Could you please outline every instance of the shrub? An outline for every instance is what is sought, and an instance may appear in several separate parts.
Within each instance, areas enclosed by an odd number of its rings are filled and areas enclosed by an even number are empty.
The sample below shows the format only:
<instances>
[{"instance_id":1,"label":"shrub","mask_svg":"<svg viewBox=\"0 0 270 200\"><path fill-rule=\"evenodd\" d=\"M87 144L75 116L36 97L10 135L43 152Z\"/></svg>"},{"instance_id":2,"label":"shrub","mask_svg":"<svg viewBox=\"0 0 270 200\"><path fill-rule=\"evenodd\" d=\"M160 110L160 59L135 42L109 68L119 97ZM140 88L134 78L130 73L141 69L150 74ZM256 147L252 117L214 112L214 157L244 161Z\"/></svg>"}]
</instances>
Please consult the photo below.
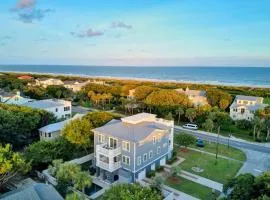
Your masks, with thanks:
<instances>
[{"instance_id":1,"label":"shrub","mask_svg":"<svg viewBox=\"0 0 270 200\"><path fill-rule=\"evenodd\" d=\"M155 176L155 172L156 171L152 170L148 172L146 176L148 177L146 178L151 178Z\"/></svg>"},{"instance_id":2,"label":"shrub","mask_svg":"<svg viewBox=\"0 0 270 200\"><path fill-rule=\"evenodd\" d=\"M160 172L164 170L164 167L162 166L158 166L156 169L157 172Z\"/></svg>"}]
</instances>

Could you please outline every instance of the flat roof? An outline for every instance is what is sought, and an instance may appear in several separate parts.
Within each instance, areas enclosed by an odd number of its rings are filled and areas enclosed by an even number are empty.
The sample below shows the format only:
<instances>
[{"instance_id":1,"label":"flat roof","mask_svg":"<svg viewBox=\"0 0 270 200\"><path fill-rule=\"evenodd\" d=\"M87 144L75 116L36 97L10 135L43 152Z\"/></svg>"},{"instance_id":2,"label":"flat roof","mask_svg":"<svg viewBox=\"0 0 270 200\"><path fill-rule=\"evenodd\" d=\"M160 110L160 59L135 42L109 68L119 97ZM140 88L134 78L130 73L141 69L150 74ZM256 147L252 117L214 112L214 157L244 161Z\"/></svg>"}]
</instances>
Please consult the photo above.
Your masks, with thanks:
<instances>
[{"instance_id":1,"label":"flat roof","mask_svg":"<svg viewBox=\"0 0 270 200\"><path fill-rule=\"evenodd\" d=\"M47 99L43 100L36 100L28 102L22 105L24 106L28 106L34 108L41 109L52 108L62 106L64 105L64 102L61 100L50 99Z\"/></svg>"}]
</instances>

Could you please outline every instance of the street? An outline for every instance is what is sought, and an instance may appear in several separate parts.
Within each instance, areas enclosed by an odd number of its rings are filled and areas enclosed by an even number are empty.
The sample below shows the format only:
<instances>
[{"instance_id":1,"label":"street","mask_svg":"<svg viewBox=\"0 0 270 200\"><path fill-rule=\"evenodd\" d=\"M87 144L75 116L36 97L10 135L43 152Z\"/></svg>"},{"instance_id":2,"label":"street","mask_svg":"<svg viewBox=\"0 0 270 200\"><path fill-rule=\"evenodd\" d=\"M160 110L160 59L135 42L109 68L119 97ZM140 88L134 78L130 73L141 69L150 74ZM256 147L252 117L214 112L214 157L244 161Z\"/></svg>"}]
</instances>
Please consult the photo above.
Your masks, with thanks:
<instances>
[{"instance_id":1,"label":"street","mask_svg":"<svg viewBox=\"0 0 270 200\"><path fill-rule=\"evenodd\" d=\"M228 141L230 146L238 148L242 148L246 149L260 152L270 154L270 145L269 147L261 145L262 144L256 144L254 143L237 140L222 136L220 136L219 139L219 143L224 144L228 144ZM185 131L185 132L195 136L195 137L200 138L204 140L213 142L217 142L217 135L211 134L210 133L208 134L205 132L197 130L196 131L192 130L185 129L181 128L183 127L175 126L175 131Z\"/></svg>"}]
</instances>

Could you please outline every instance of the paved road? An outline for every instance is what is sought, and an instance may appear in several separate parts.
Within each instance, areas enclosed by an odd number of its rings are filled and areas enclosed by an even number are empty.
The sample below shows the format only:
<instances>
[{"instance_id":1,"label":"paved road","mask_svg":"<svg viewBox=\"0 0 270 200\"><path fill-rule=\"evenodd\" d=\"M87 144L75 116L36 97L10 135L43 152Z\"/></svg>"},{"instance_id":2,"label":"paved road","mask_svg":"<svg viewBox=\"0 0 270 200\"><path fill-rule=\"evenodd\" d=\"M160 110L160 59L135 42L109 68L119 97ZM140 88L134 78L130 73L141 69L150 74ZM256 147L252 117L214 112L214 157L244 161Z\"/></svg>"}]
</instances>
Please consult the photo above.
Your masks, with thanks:
<instances>
[{"instance_id":1,"label":"paved road","mask_svg":"<svg viewBox=\"0 0 270 200\"><path fill-rule=\"evenodd\" d=\"M247 142L242 141L238 141L231 139L229 141L230 146L236 147L238 148L242 148L250 150L257 151L264 153L270 154L270 147L264 146L259 144L255 144ZM217 136L208 134L200 133L200 131L197 131L189 130L178 127L175 126L175 131L180 131L184 130L185 132L195 136L196 137L201 138L201 139L213 142L217 142ZM220 143L224 144L228 144L228 137L220 137L219 140Z\"/></svg>"}]
</instances>

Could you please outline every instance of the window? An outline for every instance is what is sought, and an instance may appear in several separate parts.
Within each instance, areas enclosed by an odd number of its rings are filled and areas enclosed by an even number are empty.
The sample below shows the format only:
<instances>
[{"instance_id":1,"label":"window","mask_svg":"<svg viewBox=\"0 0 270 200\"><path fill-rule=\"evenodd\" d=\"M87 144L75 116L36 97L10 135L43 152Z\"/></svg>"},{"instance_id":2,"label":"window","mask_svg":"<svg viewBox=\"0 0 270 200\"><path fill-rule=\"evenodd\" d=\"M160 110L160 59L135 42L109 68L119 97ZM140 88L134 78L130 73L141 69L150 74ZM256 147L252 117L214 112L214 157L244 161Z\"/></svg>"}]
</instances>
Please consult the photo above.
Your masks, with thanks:
<instances>
[{"instance_id":1,"label":"window","mask_svg":"<svg viewBox=\"0 0 270 200\"><path fill-rule=\"evenodd\" d=\"M152 159L153 155L153 151L150 151L149 154L149 159Z\"/></svg>"},{"instance_id":2,"label":"window","mask_svg":"<svg viewBox=\"0 0 270 200\"><path fill-rule=\"evenodd\" d=\"M45 137L47 137L47 133L45 133Z\"/></svg>"},{"instance_id":3,"label":"window","mask_svg":"<svg viewBox=\"0 0 270 200\"><path fill-rule=\"evenodd\" d=\"M141 156L138 156L137 159L137 164L138 166L141 165Z\"/></svg>"},{"instance_id":4,"label":"window","mask_svg":"<svg viewBox=\"0 0 270 200\"><path fill-rule=\"evenodd\" d=\"M156 144L156 136L153 136L153 144Z\"/></svg>"},{"instance_id":5,"label":"window","mask_svg":"<svg viewBox=\"0 0 270 200\"><path fill-rule=\"evenodd\" d=\"M58 112L58 108L57 109L56 107L55 112Z\"/></svg>"},{"instance_id":6,"label":"window","mask_svg":"<svg viewBox=\"0 0 270 200\"><path fill-rule=\"evenodd\" d=\"M123 141L122 144L123 151L124 150L129 152L130 150L130 142L126 141Z\"/></svg>"},{"instance_id":7,"label":"window","mask_svg":"<svg viewBox=\"0 0 270 200\"><path fill-rule=\"evenodd\" d=\"M245 113L245 109L243 107L241 110L241 114L244 114Z\"/></svg>"},{"instance_id":8,"label":"window","mask_svg":"<svg viewBox=\"0 0 270 200\"><path fill-rule=\"evenodd\" d=\"M51 137L51 133L48 133L48 137Z\"/></svg>"},{"instance_id":9,"label":"window","mask_svg":"<svg viewBox=\"0 0 270 200\"><path fill-rule=\"evenodd\" d=\"M64 107L64 111L69 111L70 109L70 107L68 106L66 107Z\"/></svg>"},{"instance_id":10,"label":"window","mask_svg":"<svg viewBox=\"0 0 270 200\"><path fill-rule=\"evenodd\" d=\"M157 146L157 154L160 154L161 149L160 145L158 148Z\"/></svg>"},{"instance_id":11,"label":"window","mask_svg":"<svg viewBox=\"0 0 270 200\"><path fill-rule=\"evenodd\" d=\"M144 154L143 158L143 162L146 162L147 160L147 154Z\"/></svg>"},{"instance_id":12,"label":"window","mask_svg":"<svg viewBox=\"0 0 270 200\"><path fill-rule=\"evenodd\" d=\"M110 137L109 140L109 147L115 149L117 146L117 139L113 138Z\"/></svg>"},{"instance_id":13,"label":"window","mask_svg":"<svg viewBox=\"0 0 270 200\"><path fill-rule=\"evenodd\" d=\"M122 162L127 165L130 165L130 157L126 156L122 156Z\"/></svg>"},{"instance_id":14,"label":"window","mask_svg":"<svg viewBox=\"0 0 270 200\"><path fill-rule=\"evenodd\" d=\"M42 132L40 132L40 136L42 136Z\"/></svg>"},{"instance_id":15,"label":"window","mask_svg":"<svg viewBox=\"0 0 270 200\"><path fill-rule=\"evenodd\" d=\"M98 134L98 142L101 143L106 140L105 139L104 137L106 137L101 134Z\"/></svg>"}]
</instances>

